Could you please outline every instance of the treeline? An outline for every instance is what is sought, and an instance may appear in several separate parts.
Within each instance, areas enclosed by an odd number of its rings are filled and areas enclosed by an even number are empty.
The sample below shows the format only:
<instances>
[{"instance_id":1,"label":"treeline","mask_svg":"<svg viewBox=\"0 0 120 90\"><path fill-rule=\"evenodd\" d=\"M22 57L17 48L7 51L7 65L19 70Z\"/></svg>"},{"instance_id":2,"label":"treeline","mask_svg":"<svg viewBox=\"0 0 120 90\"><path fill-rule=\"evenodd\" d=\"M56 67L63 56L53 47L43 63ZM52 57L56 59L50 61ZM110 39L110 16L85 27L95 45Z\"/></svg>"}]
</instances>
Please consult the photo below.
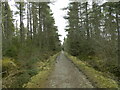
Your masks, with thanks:
<instances>
[{"instance_id":1,"label":"treeline","mask_svg":"<svg viewBox=\"0 0 120 90\"><path fill-rule=\"evenodd\" d=\"M68 35L66 39L65 38L64 47L65 51L66 51L72 55L76 56L82 60L86 61L88 63L93 67L98 70L104 72L109 73L109 72L114 74L115 76L119 77L120 71L119 62L120 50L119 46L120 42L120 2L107 2L101 5L100 5L97 3L93 2L91 6L88 2L83 3L77 2L71 2L69 5L69 7L62 9L64 10L68 10L68 14L64 17L68 22L68 26L66 26L66 30L68 33Z\"/></svg>"},{"instance_id":2,"label":"treeline","mask_svg":"<svg viewBox=\"0 0 120 90\"><path fill-rule=\"evenodd\" d=\"M37 70L34 64L35 63L39 61L39 62L45 60L50 56L60 51L60 46L61 48L59 37L57 27L53 24L55 24L54 18L53 18L51 10L49 6L49 3L45 2L19 2L15 3L15 8L16 6L17 10L14 14L12 11L9 6L8 2L2 2L2 44L3 64L3 72L6 72L3 74L3 78L6 77L10 77L6 80L3 79L3 87L22 87L23 83L25 83L29 80L31 76L35 75L37 72ZM27 25L25 25L25 20L27 20ZM17 73L15 72L19 72L22 74L15 74ZM13 76L17 75L15 76L17 77L12 77L11 73ZM21 72L21 71L25 71L26 72ZM11 65L8 64L11 63ZM19 15L19 20L18 18Z\"/></svg>"}]
</instances>

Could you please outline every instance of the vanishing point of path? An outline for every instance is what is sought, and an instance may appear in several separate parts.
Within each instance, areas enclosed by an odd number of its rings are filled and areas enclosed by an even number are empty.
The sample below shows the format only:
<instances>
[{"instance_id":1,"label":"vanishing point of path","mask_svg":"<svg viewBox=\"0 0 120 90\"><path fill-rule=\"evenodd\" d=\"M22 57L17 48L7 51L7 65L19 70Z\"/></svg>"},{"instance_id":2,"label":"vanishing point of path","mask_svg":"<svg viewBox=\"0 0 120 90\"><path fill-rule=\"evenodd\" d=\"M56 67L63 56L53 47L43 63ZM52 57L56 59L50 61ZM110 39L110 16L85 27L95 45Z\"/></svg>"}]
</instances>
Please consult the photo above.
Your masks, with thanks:
<instances>
[{"instance_id":1,"label":"vanishing point of path","mask_svg":"<svg viewBox=\"0 0 120 90\"><path fill-rule=\"evenodd\" d=\"M86 79L86 76L76 68L72 62L66 58L66 55L65 57L63 50L61 53L57 58L54 70L53 71L50 76L49 76L46 84L46 88L93 88L92 84L87 80L89 79Z\"/></svg>"}]
</instances>

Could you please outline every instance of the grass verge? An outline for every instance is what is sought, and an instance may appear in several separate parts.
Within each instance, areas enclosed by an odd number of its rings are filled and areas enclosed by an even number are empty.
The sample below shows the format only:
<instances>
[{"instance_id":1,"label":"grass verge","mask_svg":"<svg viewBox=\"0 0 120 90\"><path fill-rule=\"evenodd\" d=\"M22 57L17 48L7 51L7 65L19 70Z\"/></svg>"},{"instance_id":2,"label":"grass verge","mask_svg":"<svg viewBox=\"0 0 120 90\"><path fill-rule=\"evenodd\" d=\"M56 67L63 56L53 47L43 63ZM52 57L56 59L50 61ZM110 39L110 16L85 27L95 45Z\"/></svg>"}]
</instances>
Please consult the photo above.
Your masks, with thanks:
<instances>
[{"instance_id":1,"label":"grass verge","mask_svg":"<svg viewBox=\"0 0 120 90\"><path fill-rule=\"evenodd\" d=\"M32 77L31 78L29 82L23 85L24 88L43 88L46 86L44 85L47 78L52 70L53 70L56 58L57 57L59 53L57 55L56 53L53 57L52 55L48 60L45 60L47 61L43 63L43 62L38 63L38 67L40 71L39 72L39 73Z\"/></svg>"},{"instance_id":2,"label":"grass verge","mask_svg":"<svg viewBox=\"0 0 120 90\"><path fill-rule=\"evenodd\" d=\"M67 53L65 53L68 58L83 72L93 84L95 87L100 88L118 88L118 85L116 81L107 77L103 76L102 73L103 72L96 71L94 68L87 66L87 63L82 61L81 61L75 57L70 55Z\"/></svg>"}]
</instances>

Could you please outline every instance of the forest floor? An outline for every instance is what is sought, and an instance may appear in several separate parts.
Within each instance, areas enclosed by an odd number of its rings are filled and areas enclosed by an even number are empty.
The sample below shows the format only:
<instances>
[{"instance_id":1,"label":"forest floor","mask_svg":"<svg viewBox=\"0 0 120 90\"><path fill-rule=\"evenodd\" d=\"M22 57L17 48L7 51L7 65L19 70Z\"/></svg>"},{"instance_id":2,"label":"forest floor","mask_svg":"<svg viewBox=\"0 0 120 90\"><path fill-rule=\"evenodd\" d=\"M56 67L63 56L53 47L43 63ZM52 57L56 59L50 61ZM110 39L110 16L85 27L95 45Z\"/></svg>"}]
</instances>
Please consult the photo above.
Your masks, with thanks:
<instances>
[{"instance_id":1,"label":"forest floor","mask_svg":"<svg viewBox=\"0 0 120 90\"><path fill-rule=\"evenodd\" d=\"M57 58L54 70L52 72L49 76L47 80L45 86L46 84L46 88L93 88L93 85L92 84L82 72L77 69L79 68L76 68L74 64L65 56L63 50Z\"/></svg>"}]
</instances>

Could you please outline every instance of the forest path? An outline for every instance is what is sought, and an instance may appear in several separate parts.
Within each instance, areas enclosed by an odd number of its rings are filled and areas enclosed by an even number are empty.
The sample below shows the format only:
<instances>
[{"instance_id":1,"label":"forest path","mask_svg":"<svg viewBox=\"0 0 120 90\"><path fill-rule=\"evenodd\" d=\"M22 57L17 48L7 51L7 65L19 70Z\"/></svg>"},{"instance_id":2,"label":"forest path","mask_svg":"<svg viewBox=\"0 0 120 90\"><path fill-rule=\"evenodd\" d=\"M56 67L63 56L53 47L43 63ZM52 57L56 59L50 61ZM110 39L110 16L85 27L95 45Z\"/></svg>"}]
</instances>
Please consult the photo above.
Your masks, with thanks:
<instances>
[{"instance_id":1,"label":"forest path","mask_svg":"<svg viewBox=\"0 0 120 90\"><path fill-rule=\"evenodd\" d=\"M68 59L64 54L63 50L61 53L57 58L54 70L53 71L48 78L47 82L46 83L46 88L93 88L92 84L88 81L89 80L85 78L87 77L75 67L73 63L69 60Z\"/></svg>"}]
</instances>

